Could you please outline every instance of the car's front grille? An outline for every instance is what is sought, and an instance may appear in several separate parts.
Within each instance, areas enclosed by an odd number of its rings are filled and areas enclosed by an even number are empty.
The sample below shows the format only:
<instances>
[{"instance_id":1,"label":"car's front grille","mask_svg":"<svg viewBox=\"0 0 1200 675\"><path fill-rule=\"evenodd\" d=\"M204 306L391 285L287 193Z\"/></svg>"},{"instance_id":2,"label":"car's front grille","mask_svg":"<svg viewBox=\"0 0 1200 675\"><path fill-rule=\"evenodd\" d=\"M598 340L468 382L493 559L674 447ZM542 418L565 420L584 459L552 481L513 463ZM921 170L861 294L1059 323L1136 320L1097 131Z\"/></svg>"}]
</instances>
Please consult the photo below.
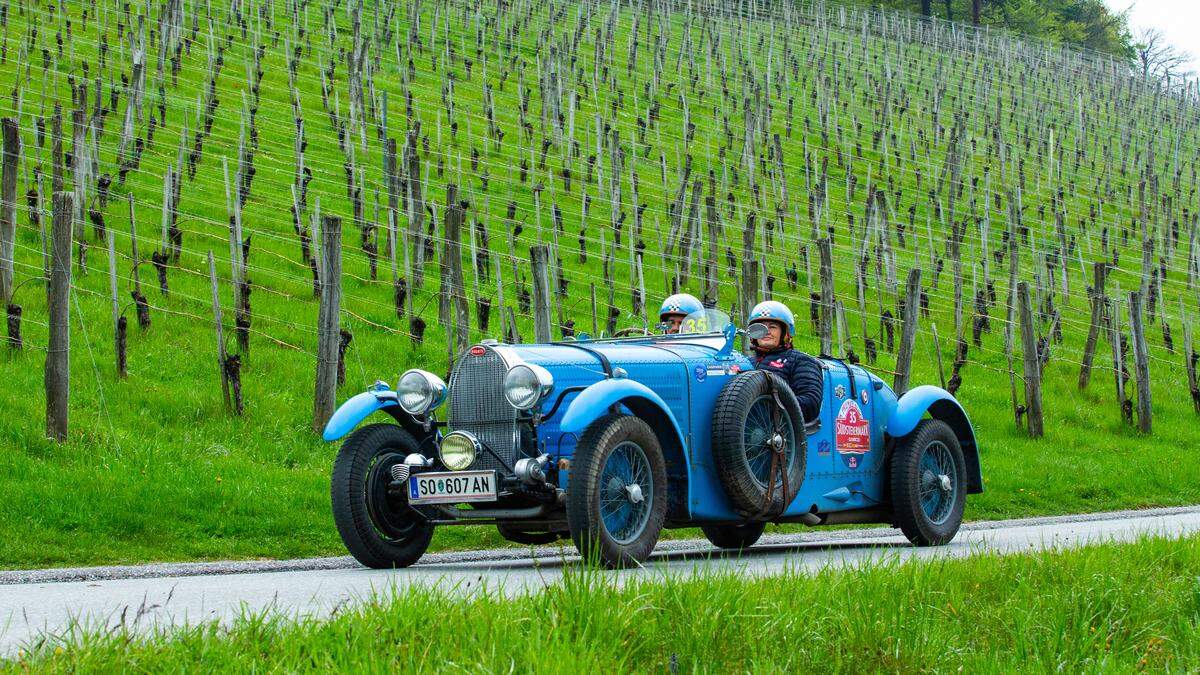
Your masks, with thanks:
<instances>
[{"instance_id":1,"label":"car's front grille","mask_svg":"<svg viewBox=\"0 0 1200 675\"><path fill-rule=\"evenodd\" d=\"M450 393L449 429L468 431L511 464L515 461L518 445L518 435L516 411L504 397L503 384L508 368L502 357L492 349L486 348L482 355L464 354L452 373L449 385ZM491 454L484 450L471 469L503 469L503 465Z\"/></svg>"}]
</instances>

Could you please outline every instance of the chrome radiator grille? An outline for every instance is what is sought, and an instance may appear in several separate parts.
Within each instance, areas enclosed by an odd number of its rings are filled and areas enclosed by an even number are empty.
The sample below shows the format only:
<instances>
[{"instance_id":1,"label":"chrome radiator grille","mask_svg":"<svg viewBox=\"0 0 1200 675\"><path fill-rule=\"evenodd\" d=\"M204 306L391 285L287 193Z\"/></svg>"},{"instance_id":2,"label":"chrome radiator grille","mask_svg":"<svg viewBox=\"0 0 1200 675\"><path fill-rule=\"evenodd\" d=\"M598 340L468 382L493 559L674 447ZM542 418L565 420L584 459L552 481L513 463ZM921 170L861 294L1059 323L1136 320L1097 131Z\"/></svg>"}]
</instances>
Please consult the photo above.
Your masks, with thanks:
<instances>
[{"instance_id":1,"label":"chrome radiator grille","mask_svg":"<svg viewBox=\"0 0 1200 675\"><path fill-rule=\"evenodd\" d=\"M470 431L484 444L503 457L510 465L515 461L518 445L518 436L516 411L504 398L503 383L508 368L501 356L490 348L481 355L464 354L452 372L449 384L450 396L449 429ZM471 469L503 469L503 465L485 450L477 459Z\"/></svg>"}]
</instances>

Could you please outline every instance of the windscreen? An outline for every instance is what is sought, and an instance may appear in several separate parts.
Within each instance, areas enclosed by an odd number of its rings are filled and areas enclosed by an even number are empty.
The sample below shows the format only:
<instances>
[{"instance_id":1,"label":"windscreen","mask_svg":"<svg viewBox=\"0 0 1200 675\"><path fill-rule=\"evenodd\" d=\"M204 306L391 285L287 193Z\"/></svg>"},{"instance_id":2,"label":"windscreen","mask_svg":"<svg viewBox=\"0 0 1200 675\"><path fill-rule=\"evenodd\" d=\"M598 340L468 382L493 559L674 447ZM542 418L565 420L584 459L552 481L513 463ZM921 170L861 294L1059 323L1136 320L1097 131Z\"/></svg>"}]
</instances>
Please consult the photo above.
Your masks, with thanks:
<instances>
[{"instance_id":1,"label":"windscreen","mask_svg":"<svg viewBox=\"0 0 1200 675\"><path fill-rule=\"evenodd\" d=\"M691 313L684 318L680 327L679 334L697 334L721 332L730 322L730 318L727 313L718 309L705 309Z\"/></svg>"}]
</instances>

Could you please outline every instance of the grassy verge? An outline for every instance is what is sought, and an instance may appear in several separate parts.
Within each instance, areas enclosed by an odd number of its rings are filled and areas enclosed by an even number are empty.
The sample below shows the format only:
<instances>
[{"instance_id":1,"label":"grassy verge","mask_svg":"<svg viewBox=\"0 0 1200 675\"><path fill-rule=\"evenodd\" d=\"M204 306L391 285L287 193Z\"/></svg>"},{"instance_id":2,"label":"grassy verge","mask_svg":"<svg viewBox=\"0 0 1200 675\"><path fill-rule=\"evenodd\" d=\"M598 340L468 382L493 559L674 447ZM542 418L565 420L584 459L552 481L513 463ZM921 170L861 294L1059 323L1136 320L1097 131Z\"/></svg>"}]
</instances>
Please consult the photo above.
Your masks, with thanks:
<instances>
[{"instance_id":1,"label":"grassy verge","mask_svg":"<svg viewBox=\"0 0 1200 675\"><path fill-rule=\"evenodd\" d=\"M345 613L328 622L308 621L297 624L265 617L245 618L229 628L199 627L170 636L89 635L72 644L47 644L6 665L9 670L159 672L165 670L301 671L306 670L489 672L499 671L576 672L585 667L599 672L730 671L1022 671L1175 670L1197 663L1200 651L1200 537L1178 541L1151 539L1128 545L1105 545L1064 552L829 570L813 576L794 575L752 580L719 575L690 581L636 582L616 590L605 577L580 572L539 594L510 601L495 597L460 599L419 590Z\"/></svg>"}]
</instances>

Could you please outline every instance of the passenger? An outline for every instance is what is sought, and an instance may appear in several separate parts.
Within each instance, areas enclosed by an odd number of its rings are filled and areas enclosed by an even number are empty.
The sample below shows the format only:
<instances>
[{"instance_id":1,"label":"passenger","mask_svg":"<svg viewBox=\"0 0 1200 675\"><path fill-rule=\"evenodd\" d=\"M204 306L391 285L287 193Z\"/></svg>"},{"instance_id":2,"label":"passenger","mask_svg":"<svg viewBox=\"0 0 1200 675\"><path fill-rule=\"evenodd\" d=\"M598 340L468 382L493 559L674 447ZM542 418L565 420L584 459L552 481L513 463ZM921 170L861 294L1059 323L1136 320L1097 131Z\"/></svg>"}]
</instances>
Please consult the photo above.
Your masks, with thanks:
<instances>
[{"instance_id":1,"label":"passenger","mask_svg":"<svg viewBox=\"0 0 1200 675\"><path fill-rule=\"evenodd\" d=\"M795 329L793 313L782 303L768 300L761 302L752 309L749 323L762 323L768 327L767 335L750 343L755 354L752 360L756 368L776 373L789 385L798 400L806 423L818 418L823 397L823 369L816 359L791 347Z\"/></svg>"},{"instance_id":2,"label":"passenger","mask_svg":"<svg viewBox=\"0 0 1200 675\"><path fill-rule=\"evenodd\" d=\"M679 332L683 319L690 314L704 309L702 302L694 296L686 293L680 293L669 296L663 303L660 310L660 322L664 327L664 334L675 334Z\"/></svg>"}]
</instances>

